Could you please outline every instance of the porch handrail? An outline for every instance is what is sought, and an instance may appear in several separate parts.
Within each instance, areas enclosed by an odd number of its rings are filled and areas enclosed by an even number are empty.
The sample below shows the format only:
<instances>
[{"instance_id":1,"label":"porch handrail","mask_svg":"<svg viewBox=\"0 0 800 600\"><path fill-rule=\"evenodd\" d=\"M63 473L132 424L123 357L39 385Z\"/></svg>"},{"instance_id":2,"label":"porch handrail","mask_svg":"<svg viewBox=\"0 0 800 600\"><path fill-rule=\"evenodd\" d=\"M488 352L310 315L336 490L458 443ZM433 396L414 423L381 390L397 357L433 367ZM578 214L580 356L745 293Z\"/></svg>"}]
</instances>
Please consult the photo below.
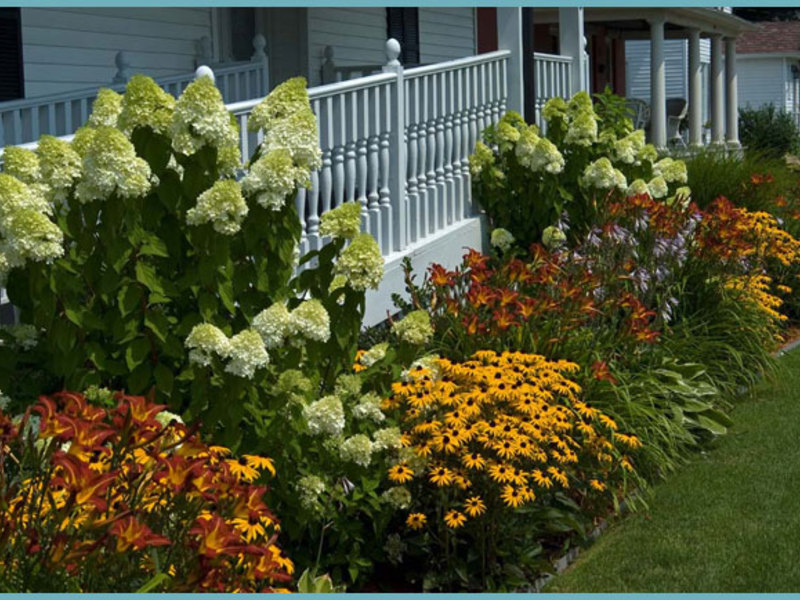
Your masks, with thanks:
<instances>
[{"instance_id":1,"label":"porch handrail","mask_svg":"<svg viewBox=\"0 0 800 600\"><path fill-rule=\"evenodd\" d=\"M295 202L302 226L301 253L321 247L326 242L319 234L320 216L345 202L359 202L362 206L363 228L377 238L384 256L399 252L474 214L468 159L483 129L500 118L507 107L509 51L500 51L404 70L398 60L400 45L391 39L387 44L388 63L382 73L310 88L309 99L318 121L322 166L311 175L311 186L296 195ZM262 99L254 98L225 105L238 122L243 160L247 161L263 138L263 133L247 130L249 115ZM21 146L35 150L36 141ZM220 69L213 74L220 80Z\"/></svg>"},{"instance_id":2,"label":"porch handrail","mask_svg":"<svg viewBox=\"0 0 800 600\"><path fill-rule=\"evenodd\" d=\"M59 136L71 134L89 118L92 104L100 87L107 87L119 92L124 91L125 83L115 82L105 86L96 86L84 89L23 99L0 102L0 146L17 145L35 140L44 134ZM217 65L213 69L219 89L226 103L265 96L269 89L269 79L266 55L262 57L256 53L251 60ZM156 82L166 91L177 97L194 78L195 71L187 73L156 78Z\"/></svg>"},{"instance_id":3,"label":"porch handrail","mask_svg":"<svg viewBox=\"0 0 800 600\"><path fill-rule=\"evenodd\" d=\"M574 93L572 72L574 68L574 57L537 52L534 52L534 69L536 96L534 105L535 109L535 121L544 129L545 125L541 115L541 111L548 100L554 97L561 97L568 100Z\"/></svg>"}]
</instances>

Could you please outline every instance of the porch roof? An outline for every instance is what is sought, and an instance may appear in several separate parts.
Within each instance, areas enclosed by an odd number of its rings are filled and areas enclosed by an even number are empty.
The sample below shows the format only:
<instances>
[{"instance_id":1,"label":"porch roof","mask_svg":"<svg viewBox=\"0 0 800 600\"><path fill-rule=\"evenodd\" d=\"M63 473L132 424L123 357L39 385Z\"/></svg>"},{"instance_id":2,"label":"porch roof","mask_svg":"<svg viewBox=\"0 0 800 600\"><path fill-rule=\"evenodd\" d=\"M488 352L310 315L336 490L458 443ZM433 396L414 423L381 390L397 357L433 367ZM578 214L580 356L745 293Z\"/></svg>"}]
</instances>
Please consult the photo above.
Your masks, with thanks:
<instances>
[{"instance_id":1,"label":"porch roof","mask_svg":"<svg viewBox=\"0 0 800 600\"><path fill-rule=\"evenodd\" d=\"M584 23L602 23L615 29L625 36L633 38L640 37L649 37L650 28L649 21L662 19L666 24L666 34L681 35L686 29L698 29L707 34L719 34L729 37L737 37L743 33L756 30L756 25L732 14L710 8L672 7L622 7L618 8L606 7L584 7ZM558 9L535 9L534 17L535 23L558 23Z\"/></svg>"}]
</instances>

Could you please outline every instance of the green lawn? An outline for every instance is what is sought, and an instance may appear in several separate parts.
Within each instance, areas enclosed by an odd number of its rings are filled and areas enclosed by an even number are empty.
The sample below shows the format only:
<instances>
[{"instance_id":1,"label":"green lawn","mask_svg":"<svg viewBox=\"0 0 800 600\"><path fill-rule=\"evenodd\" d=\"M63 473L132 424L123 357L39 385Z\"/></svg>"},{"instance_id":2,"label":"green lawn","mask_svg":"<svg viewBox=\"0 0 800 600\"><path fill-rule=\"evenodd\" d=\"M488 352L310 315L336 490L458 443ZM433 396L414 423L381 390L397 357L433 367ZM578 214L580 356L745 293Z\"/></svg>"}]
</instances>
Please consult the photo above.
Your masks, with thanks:
<instances>
[{"instance_id":1,"label":"green lawn","mask_svg":"<svg viewBox=\"0 0 800 600\"><path fill-rule=\"evenodd\" d=\"M775 382L761 384L756 400L739 405L732 414L737 425L715 447L657 486L649 510L627 516L613 526L562 575L553 580L546 592L800 592L800 349L780 359L783 367Z\"/></svg>"}]
</instances>

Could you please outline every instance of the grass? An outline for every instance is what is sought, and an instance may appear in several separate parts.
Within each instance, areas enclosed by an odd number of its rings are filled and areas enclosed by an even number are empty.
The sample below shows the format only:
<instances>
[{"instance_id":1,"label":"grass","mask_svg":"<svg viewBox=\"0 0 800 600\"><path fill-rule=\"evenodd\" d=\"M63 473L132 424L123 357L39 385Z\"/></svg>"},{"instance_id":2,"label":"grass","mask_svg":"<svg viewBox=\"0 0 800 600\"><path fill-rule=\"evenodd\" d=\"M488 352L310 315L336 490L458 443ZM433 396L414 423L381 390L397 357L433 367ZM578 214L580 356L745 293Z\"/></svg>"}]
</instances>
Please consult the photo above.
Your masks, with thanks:
<instances>
[{"instance_id":1,"label":"grass","mask_svg":"<svg viewBox=\"0 0 800 600\"><path fill-rule=\"evenodd\" d=\"M649 508L623 518L613 526L562 575L555 578L545 591L553 592L797 592L800 588L800 416L800 350L795 350L780 360L781 368L774 380L760 384L755 399L736 407L733 414L736 425L714 448L698 457L657 487Z\"/></svg>"}]
</instances>

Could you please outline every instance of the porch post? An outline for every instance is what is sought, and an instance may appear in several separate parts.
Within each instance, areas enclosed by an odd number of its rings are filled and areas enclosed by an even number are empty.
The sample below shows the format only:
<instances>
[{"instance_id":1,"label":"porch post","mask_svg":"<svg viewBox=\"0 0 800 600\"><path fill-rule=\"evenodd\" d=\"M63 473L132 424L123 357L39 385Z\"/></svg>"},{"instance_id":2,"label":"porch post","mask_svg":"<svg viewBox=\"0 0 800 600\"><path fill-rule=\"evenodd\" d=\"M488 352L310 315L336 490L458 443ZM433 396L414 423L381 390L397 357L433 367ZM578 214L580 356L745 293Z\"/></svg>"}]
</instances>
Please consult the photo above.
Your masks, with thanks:
<instances>
[{"instance_id":1,"label":"porch post","mask_svg":"<svg viewBox=\"0 0 800 600\"><path fill-rule=\"evenodd\" d=\"M406 195L406 183L407 165L405 133L405 84L404 69L399 59L401 52L401 44L391 37L385 44L387 63L382 67L383 72L396 74L396 83L394 91L390 97L390 110L388 115L391 121L389 135L381 137L380 149L381 167L383 174L380 204L383 215L382 223L389 223L387 231L381 231L381 241L384 253L403 250L407 244L407 230L408 199Z\"/></svg>"},{"instance_id":2,"label":"porch post","mask_svg":"<svg viewBox=\"0 0 800 600\"><path fill-rule=\"evenodd\" d=\"M726 98L727 102L726 113L727 120L726 133L726 141L728 146L734 148L740 148L738 128L738 83L736 65L736 38L725 38L725 62L726 84Z\"/></svg>"},{"instance_id":3,"label":"porch post","mask_svg":"<svg viewBox=\"0 0 800 600\"><path fill-rule=\"evenodd\" d=\"M699 148L702 144L702 77L700 47L700 31L692 28L689 32L689 104L688 108L689 126L689 134L690 146Z\"/></svg>"},{"instance_id":4,"label":"porch post","mask_svg":"<svg viewBox=\"0 0 800 600\"><path fill-rule=\"evenodd\" d=\"M507 109L521 113L524 109L524 87L522 13L522 7L497 7L498 49L503 50L508 50L512 53L509 58L507 78L508 84L508 92Z\"/></svg>"},{"instance_id":5,"label":"porch post","mask_svg":"<svg viewBox=\"0 0 800 600\"><path fill-rule=\"evenodd\" d=\"M570 96L580 91L588 90L588 83L586 79L586 68L584 25L584 15L583 8L578 7L558 8L559 24L559 55L572 57L572 76Z\"/></svg>"},{"instance_id":6,"label":"porch post","mask_svg":"<svg viewBox=\"0 0 800 600\"><path fill-rule=\"evenodd\" d=\"M651 35L651 127L650 131L652 142L657 148L665 148L667 144L666 121L666 85L664 39L664 30L665 20L662 16L650 21Z\"/></svg>"},{"instance_id":7,"label":"porch post","mask_svg":"<svg viewBox=\"0 0 800 600\"><path fill-rule=\"evenodd\" d=\"M718 34L714 34L711 38L711 109L712 143L716 145L724 145L724 105L723 101L724 93L724 71L722 51L723 49L723 43L722 36Z\"/></svg>"}]
</instances>

